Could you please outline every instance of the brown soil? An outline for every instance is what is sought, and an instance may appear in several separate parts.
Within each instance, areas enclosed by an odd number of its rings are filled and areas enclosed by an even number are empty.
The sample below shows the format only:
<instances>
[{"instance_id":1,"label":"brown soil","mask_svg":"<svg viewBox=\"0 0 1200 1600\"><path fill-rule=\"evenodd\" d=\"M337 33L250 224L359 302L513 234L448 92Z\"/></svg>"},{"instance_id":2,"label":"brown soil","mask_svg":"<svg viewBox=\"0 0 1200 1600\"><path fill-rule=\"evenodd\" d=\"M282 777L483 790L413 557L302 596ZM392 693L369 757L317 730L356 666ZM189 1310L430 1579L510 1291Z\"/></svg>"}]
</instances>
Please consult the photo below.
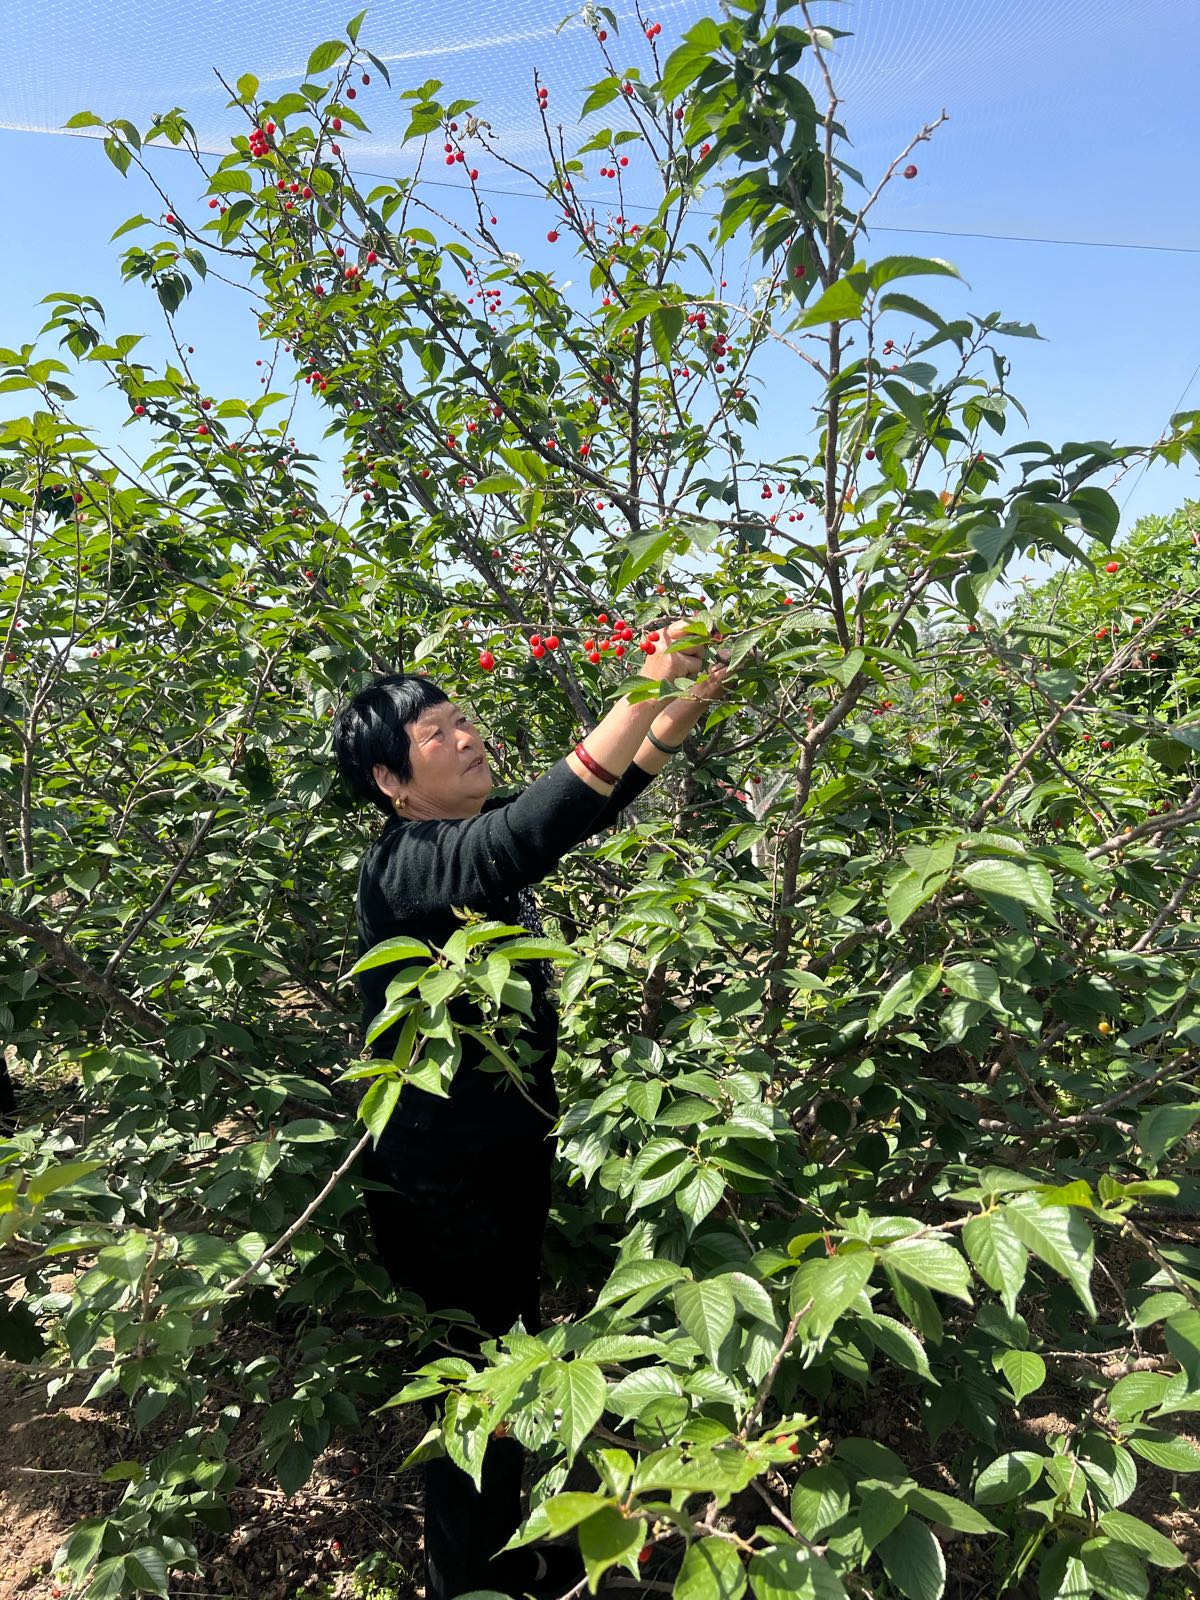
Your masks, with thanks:
<instances>
[{"instance_id":1,"label":"brown soil","mask_svg":"<svg viewBox=\"0 0 1200 1600\"><path fill-rule=\"evenodd\" d=\"M334 1444L319 1458L312 1480L290 1500L271 1481L250 1476L232 1492L233 1535L206 1537L200 1548L201 1573L180 1578L171 1588L172 1597L243 1597L282 1600L329 1585L339 1600L351 1594L350 1575L360 1562L383 1551L405 1576L392 1572L398 1594L421 1596L419 1470L399 1475L396 1467L424 1433L424 1418L417 1408L405 1408L384 1419L369 1419L358 1438ZM51 1574L56 1553L78 1519L102 1514L119 1504L124 1486L101 1483L97 1475L115 1461L161 1448L170 1436L130 1438L119 1404L83 1405L90 1380L83 1380L46 1403L44 1382L3 1375L0 1388L0 1600L27 1600L53 1596Z\"/></svg>"}]
</instances>

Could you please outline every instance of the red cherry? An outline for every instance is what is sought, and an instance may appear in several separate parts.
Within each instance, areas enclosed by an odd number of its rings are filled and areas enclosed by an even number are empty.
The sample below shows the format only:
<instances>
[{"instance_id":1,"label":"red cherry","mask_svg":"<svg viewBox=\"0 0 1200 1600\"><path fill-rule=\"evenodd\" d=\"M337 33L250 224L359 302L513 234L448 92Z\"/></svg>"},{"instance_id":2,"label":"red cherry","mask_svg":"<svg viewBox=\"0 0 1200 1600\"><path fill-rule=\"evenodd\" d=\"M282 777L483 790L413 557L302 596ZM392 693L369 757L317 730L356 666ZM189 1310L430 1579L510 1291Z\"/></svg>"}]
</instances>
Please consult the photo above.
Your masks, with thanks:
<instances>
[{"instance_id":1,"label":"red cherry","mask_svg":"<svg viewBox=\"0 0 1200 1600\"><path fill-rule=\"evenodd\" d=\"M638 1558L639 1564L645 1564L650 1560L652 1552L652 1546L646 1545L640 1550Z\"/></svg>"},{"instance_id":2,"label":"red cherry","mask_svg":"<svg viewBox=\"0 0 1200 1600\"><path fill-rule=\"evenodd\" d=\"M348 99L352 99L356 98L357 92L352 86L347 88L345 92Z\"/></svg>"},{"instance_id":3,"label":"red cherry","mask_svg":"<svg viewBox=\"0 0 1200 1600\"><path fill-rule=\"evenodd\" d=\"M602 43L606 41L608 36L607 31L601 29L598 34L598 40Z\"/></svg>"},{"instance_id":4,"label":"red cherry","mask_svg":"<svg viewBox=\"0 0 1200 1600\"><path fill-rule=\"evenodd\" d=\"M866 457L869 461L875 459L876 453L873 448L866 451Z\"/></svg>"},{"instance_id":5,"label":"red cherry","mask_svg":"<svg viewBox=\"0 0 1200 1600\"><path fill-rule=\"evenodd\" d=\"M545 655L545 647L540 644L533 647L531 651L532 656L539 659Z\"/></svg>"},{"instance_id":6,"label":"red cherry","mask_svg":"<svg viewBox=\"0 0 1200 1600\"><path fill-rule=\"evenodd\" d=\"M334 131L341 131L342 124L340 119L336 117L332 119L332 127Z\"/></svg>"},{"instance_id":7,"label":"red cherry","mask_svg":"<svg viewBox=\"0 0 1200 1600\"><path fill-rule=\"evenodd\" d=\"M174 215L168 212L165 218L166 225L176 225L176 219Z\"/></svg>"},{"instance_id":8,"label":"red cherry","mask_svg":"<svg viewBox=\"0 0 1200 1600\"><path fill-rule=\"evenodd\" d=\"M911 179L917 176L918 170L915 165L910 164L904 169L903 176L907 179Z\"/></svg>"},{"instance_id":9,"label":"red cherry","mask_svg":"<svg viewBox=\"0 0 1200 1600\"><path fill-rule=\"evenodd\" d=\"M965 696L960 693L956 693L953 697L953 703L958 704L963 703Z\"/></svg>"},{"instance_id":10,"label":"red cherry","mask_svg":"<svg viewBox=\"0 0 1200 1600\"><path fill-rule=\"evenodd\" d=\"M560 643L559 637L555 635L549 635L545 641L546 647L550 650L557 650Z\"/></svg>"},{"instance_id":11,"label":"red cherry","mask_svg":"<svg viewBox=\"0 0 1200 1600\"><path fill-rule=\"evenodd\" d=\"M1107 573L1112 574L1116 573L1119 569L1119 563L1115 561L1107 562L1105 569Z\"/></svg>"},{"instance_id":12,"label":"red cherry","mask_svg":"<svg viewBox=\"0 0 1200 1600\"><path fill-rule=\"evenodd\" d=\"M558 241L558 232L551 230L547 235L547 241L553 243Z\"/></svg>"},{"instance_id":13,"label":"red cherry","mask_svg":"<svg viewBox=\"0 0 1200 1600\"><path fill-rule=\"evenodd\" d=\"M209 429L205 424L201 424L197 430L198 435L203 436L207 436L209 433Z\"/></svg>"},{"instance_id":14,"label":"red cherry","mask_svg":"<svg viewBox=\"0 0 1200 1600\"><path fill-rule=\"evenodd\" d=\"M494 668L495 662L494 655L489 651L485 650L480 655L479 660L479 664L482 670L490 672Z\"/></svg>"},{"instance_id":15,"label":"red cherry","mask_svg":"<svg viewBox=\"0 0 1200 1600\"><path fill-rule=\"evenodd\" d=\"M135 407L135 414L140 416L145 414L145 406L140 404Z\"/></svg>"}]
</instances>

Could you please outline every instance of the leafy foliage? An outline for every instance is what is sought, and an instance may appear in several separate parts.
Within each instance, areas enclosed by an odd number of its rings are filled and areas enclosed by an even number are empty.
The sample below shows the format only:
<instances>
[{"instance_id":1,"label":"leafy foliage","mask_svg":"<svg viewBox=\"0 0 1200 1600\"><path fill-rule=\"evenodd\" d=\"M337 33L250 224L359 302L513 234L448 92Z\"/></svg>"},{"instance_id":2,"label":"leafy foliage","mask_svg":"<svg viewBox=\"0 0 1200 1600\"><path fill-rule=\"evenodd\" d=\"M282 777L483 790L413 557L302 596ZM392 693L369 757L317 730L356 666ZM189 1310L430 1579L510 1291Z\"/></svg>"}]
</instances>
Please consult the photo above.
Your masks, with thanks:
<instances>
[{"instance_id":1,"label":"leafy foliage","mask_svg":"<svg viewBox=\"0 0 1200 1600\"><path fill-rule=\"evenodd\" d=\"M844 133L793 72L806 52L829 64L836 33L746 4L695 24L652 81L606 74L588 101L628 120L579 152L651 148L665 177L659 215L604 242L573 189L584 162L560 161L547 188L602 304L586 312L500 244L483 210L470 247L417 222L415 181L357 191L341 144L366 125L349 88L367 63L358 28L313 50L302 90L264 101L250 74L230 93L252 128L207 176L207 212L123 224L157 238L125 250L122 270L153 288L170 326L214 262L244 273L265 343L261 396L203 396L183 358L154 373L91 297L53 293L44 332L128 395L130 439L153 438L135 475L68 417L70 367L29 347L1 351L3 391L32 397L0 437L5 642L0 672L1 1023L16 1052L23 1118L0 1148L0 1238L18 1263L0 1318L7 1367L125 1400L135 1429L177 1418L170 1449L112 1464L120 1505L74 1531L60 1558L81 1597L161 1594L230 1523L229 1490L251 1468L295 1493L321 1451L368 1412L445 1392L446 1414L404 1465L444 1450L473 1476L499 1423L537 1455L537 1481L521 1541L570 1534L595 1585L614 1567L692 1600L944 1594L950 1535L990 1566L996 1594L1034 1572L1041 1597L1138 1597L1184 1557L1129 1503L1147 1474L1200 1471L1187 1417L1200 1406L1200 1254L1178 1225L1196 1210L1197 1049L1197 507L1119 536L1117 504L1094 480L1143 460L1198 456L1195 413L1150 447L1003 441L1016 413L1006 341L1034 331L994 315L947 316L894 285L953 276L945 261L863 255L871 192L843 162ZM517 786L631 686L612 639L586 647L619 595L632 629L685 609L725 635L738 679L626 827L568 859L545 889L554 937L474 920L391 985L387 1023L405 1022L394 1059L359 1058L352 961L354 872L369 832L332 785L328 716L376 671L420 663L485 716L494 766ZM557 963L563 1031L559 1190L548 1260L577 1312L534 1337L519 1326L487 1346L487 1366L425 1355L446 1319L393 1292L367 1245L352 1161L411 1083L437 1090L460 1060L451 1000L469 993L504 1071L534 956ZM760 413L752 360L777 335L803 355L818 426L784 463L754 461L742 432ZM343 451L347 501L326 507L285 420L303 382ZM490 151L488 124L432 81L411 90L410 138ZM722 197L711 241L761 258L765 275L740 296L678 225L708 184ZM85 112L120 171L142 170L145 143L196 144L179 107L142 130ZM275 1315L294 1332L230 1376L220 1341L240 1319ZM1022 551L1069 565L1003 614L988 603ZM551 623L566 647L542 661L521 647ZM236 1422L258 1420L253 1457L229 1454ZM717 559L699 600L685 564L697 552ZM1048 1390L1067 1427L1031 1429Z\"/></svg>"}]
</instances>

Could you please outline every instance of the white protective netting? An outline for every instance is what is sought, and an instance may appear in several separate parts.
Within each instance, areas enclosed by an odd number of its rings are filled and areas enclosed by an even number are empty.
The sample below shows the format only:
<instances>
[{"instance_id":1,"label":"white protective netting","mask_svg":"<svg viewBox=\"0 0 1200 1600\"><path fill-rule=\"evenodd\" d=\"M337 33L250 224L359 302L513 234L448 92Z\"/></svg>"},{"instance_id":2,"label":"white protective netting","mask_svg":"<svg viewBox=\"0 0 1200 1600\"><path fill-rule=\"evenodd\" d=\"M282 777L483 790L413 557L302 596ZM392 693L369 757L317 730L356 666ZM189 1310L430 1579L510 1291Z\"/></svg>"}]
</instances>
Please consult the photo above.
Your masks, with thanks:
<instances>
[{"instance_id":1,"label":"white protective netting","mask_svg":"<svg viewBox=\"0 0 1200 1600\"><path fill-rule=\"evenodd\" d=\"M1034 149L1041 157L1023 190L1020 217L1007 204L994 225L1028 233L1063 231L1065 195L1057 179L1114 113L1107 86L1115 72L1131 102L1153 95L1144 52L1129 48L1132 32L1178 25L1183 0L1007 0L813 0L813 19L854 32L834 52L836 80L861 164L870 178L924 122L946 107L952 119L918 157L939 167L939 190L897 184L887 202L888 221L929 226L987 227L989 173L1004 149L1023 162ZM247 123L215 77L254 73L266 95L298 84L311 46L342 32L357 8L353 0L294 0L286 7L249 6L222 0L41 0L37 6L2 0L6 69L0 82L0 127L57 134L71 115L86 108L107 119L123 115L143 129L154 113L179 104L195 127L202 150L220 156ZM535 65L551 88L550 115L562 123L569 156L585 134L605 125L621 126L619 105L577 122L585 92L605 71L596 41L568 0L477 0L467 8L432 0L377 0L367 11L359 42L389 64L393 90L376 79L356 102L372 131L347 141L355 168L395 176L413 169L417 146L402 144L408 106L396 92L437 77L445 86L441 96L473 98L509 157L544 175L549 163L532 89ZM717 0L646 0L644 19L661 22L660 60L698 16L720 14ZM637 64L645 80L654 73L637 14L627 0L613 0L621 31L609 43L619 70ZM1077 179L1070 184L1068 222L1091 216L1093 237L1114 235L1097 174L1095 195L1079 195ZM628 173L627 204L655 205L661 191L647 162ZM511 190L529 186L512 173L492 169L480 182ZM818 68L808 61L803 76L819 92ZM1100 98L1088 86L1098 72L1107 87ZM590 173L597 197L611 198ZM795 6L785 20L803 25Z\"/></svg>"}]
</instances>

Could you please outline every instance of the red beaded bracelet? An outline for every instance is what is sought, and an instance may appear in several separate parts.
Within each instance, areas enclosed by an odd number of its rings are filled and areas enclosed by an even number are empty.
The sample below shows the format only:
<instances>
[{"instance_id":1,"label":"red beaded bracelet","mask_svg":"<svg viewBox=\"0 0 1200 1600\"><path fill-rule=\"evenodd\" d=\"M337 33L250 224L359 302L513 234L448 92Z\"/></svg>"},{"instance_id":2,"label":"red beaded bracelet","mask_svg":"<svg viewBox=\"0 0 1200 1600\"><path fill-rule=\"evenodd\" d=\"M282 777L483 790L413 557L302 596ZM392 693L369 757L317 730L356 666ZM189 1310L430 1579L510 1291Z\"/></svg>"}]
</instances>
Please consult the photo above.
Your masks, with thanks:
<instances>
[{"instance_id":1,"label":"red beaded bracelet","mask_svg":"<svg viewBox=\"0 0 1200 1600\"><path fill-rule=\"evenodd\" d=\"M619 779L610 773L595 761L593 757L586 751L581 740L576 746L574 752L580 761L601 781L615 786Z\"/></svg>"}]
</instances>

